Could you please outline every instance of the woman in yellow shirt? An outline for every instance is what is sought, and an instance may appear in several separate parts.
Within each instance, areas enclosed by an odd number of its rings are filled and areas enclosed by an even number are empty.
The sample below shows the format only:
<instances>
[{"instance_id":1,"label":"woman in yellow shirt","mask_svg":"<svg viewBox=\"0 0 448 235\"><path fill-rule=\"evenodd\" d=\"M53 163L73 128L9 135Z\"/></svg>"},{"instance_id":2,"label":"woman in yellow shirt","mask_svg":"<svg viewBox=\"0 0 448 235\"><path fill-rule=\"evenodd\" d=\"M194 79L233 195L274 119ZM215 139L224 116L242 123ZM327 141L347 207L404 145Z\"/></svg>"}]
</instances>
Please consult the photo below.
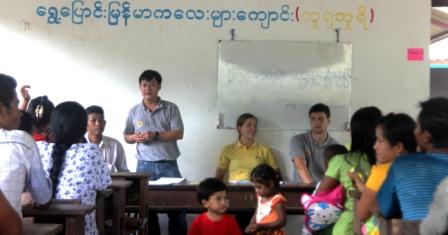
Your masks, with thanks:
<instances>
[{"instance_id":1,"label":"woman in yellow shirt","mask_svg":"<svg viewBox=\"0 0 448 235\"><path fill-rule=\"evenodd\" d=\"M414 134L414 130L416 125L412 118L405 114L394 114L392 113L385 116L380 119L376 129L376 141L374 147L376 155L377 161L376 165L372 166L371 172L366 184L364 185L355 173L351 173L350 177L355 180L357 187L362 193L362 195L356 209L358 217L363 221L368 220L372 215L372 211L376 212L378 207L376 198L376 194L385 180L390 166L397 157L403 154L416 151L416 140ZM370 224L373 226L368 226L366 233L369 234L376 234L377 228L377 224Z\"/></svg>"},{"instance_id":2,"label":"woman in yellow shirt","mask_svg":"<svg viewBox=\"0 0 448 235\"><path fill-rule=\"evenodd\" d=\"M269 165L279 173L279 168L276 160L270 148L255 141L255 137L257 130L257 118L253 115L249 113L244 113L239 116L236 126L239 136L235 143L225 146L219 158L215 177L221 180L223 180L228 173L228 180L235 183L242 182L250 183L250 172L257 166L264 163ZM253 213L251 212L238 212L235 216L241 230L247 227L252 217Z\"/></svg>"},{"instance_id":3,"label":"woman in yellow shirt","mask_svg":"<svg viewBox=\"0 0 448 235\"><path fill-rule=\"evenodd\" d=\"M255 137L257 130L257 118L253 115L249 113L245 113L240 115L237 121L237 130L239 134L238 140L235 143L225 146L219 158L218 165L215 177L222 181L227 173L229 182L238 182L245 181L250 182L250 173L257 165L265 163L278 171L279 169L276 159L270 148L265 145L255 142Z\"/></svg>"}]
</instances>

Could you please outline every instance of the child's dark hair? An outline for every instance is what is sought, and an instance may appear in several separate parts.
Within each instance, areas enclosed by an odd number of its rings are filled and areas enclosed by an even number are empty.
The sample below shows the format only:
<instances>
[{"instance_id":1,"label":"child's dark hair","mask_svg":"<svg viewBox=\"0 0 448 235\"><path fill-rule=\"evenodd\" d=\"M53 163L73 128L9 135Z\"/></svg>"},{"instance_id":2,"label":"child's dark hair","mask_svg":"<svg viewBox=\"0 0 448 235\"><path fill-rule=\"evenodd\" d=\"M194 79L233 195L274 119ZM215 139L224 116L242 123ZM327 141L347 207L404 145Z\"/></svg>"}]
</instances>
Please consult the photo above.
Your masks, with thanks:
<instances>
[{"instance_id":1,"label":"child's dark hair","mask_svg":"<svg viewBox=\"0 0 448 235\"><path fill-rule=\"evenodd\" d=\"M216 178L206 178L206 179L200 182L197 188L197 198L200 204L201 202L202 204L202 200L208 200L211 196L217 192L224 191L228 190L227 189L226 185L220 180Z\"/></svg>"},{"instance_id":2,"label":"child's dark hair","mask_svg":"<svg viewBox=\"0 0 448 235\"><path fill-rule=\"evenodd\" d=\"M348 153L348 151L346 147L342 145L338 144L334 144L329 146L324 150L323 156L324 154L324 160L326 164L327 165L331 158L336 155Z\"/></svg>"},{"instance_id":3,"label":"child's dark hair","mask_svg":"<svg viewBox=\"0 0 448 235\"><path fill-rule=\"evenodd\" d=\"M47 96L40 96L31 100L28 106L26 111L30 114L31 114L35 127L39 128L44 126L50 123L52 113L54 109L55 108L53 103L49 100Z\"/></svg>"},{"instance_id":4,"label":"child's dark hair","mask_svg":"<svg viewBox=\"0 0 448 235\"><path fill-rule=\"evenodd\" d=\"M279 176L277 172L270 165L266 164L260 164L253 169L251 173L251 181L254 182L262 184L266 186L270 186L270 182L274 183L273 184L273 188L278 191L280 187L279 182Z\"/></svg>"}]
</instances>

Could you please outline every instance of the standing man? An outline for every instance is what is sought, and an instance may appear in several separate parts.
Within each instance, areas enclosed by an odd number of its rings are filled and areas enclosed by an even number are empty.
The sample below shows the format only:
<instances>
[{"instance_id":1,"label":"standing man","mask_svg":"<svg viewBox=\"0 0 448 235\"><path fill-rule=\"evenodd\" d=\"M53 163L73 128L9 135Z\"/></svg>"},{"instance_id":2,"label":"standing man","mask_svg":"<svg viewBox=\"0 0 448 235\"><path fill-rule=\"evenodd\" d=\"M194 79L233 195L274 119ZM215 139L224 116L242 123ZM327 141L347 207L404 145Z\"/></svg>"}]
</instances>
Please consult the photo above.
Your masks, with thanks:
<instances>
[{"instance_id":1,"label":"standing man","mask_svg":"<svg viewBox=\"0 0 448 235\"><path fill-rule=\"evenodd\" d=\"M0 74L0 170L0 188L9 202L19 215L22 215L21 196L22 192L26 191L30 192L33 199L37 204L45 204L49 202L52 196L52 188L51 180L45 174L39 152L35 143L31 136L25 132L17 130L22 114L18 107L19 102L16 92L16 80L8 75Z\"/></svg>"},{"instance_id":2,"label":"standing man","mask_svg":"<svg viewBox=\"0 0 448 235\"><path fill-rule=\"evenodd\" d=\"M125 141L130 144L137 143L137 172L147 172L151 173L150 180L156 180L161 177L181 177L176 159L181 155L176 141L183 138L183 133L184 129L182 119L178 107L173 103L161 99L158 95L161 88L162 79L160 74L156 71L152 70L146 70L140 76L139 81L140 89L143 101L132 108L129 113L126 123L124 134ZM185 213L175 212L168 213L169 221L169 235L187 234L187 227L185 217ZM160 229L157 214L149 214L149 234L160 234Z\"/></svg>"},{"instance_id":3,"label":"standing man","mask_svg":"<svg viewBox=\"0 0 448 235\"><path fill-rule=\"evenodd\" d=\"M328 106L321 103L319 103L312 106L309 111L309 117L311 129L305 133L299 134L293 137L290 142L290 153L295 169L293 173L293 182L312 183L319 182L323 178L325 171L325 167L323 154L325 149L329 146L337 143L328 133L328 126L330 123L330 110Z\"/></svg>"},{"instance_id":4,"label":"standing man","mask_svg":"<svg viewBox=\"0 0 448 235\"><path fill-rule=\"evenodd\" d=\"M113 138L103 135L104 130L106 125L106 121L104 117L104 111L101 106L91 105L86 110L88 116L87 131L85 137L88 143L97 144L101 150L103 157L107 164L110 171L113 172L129 172L126 161L126 156L123 147L119 141Z\"/></svg>"}]
</instances>

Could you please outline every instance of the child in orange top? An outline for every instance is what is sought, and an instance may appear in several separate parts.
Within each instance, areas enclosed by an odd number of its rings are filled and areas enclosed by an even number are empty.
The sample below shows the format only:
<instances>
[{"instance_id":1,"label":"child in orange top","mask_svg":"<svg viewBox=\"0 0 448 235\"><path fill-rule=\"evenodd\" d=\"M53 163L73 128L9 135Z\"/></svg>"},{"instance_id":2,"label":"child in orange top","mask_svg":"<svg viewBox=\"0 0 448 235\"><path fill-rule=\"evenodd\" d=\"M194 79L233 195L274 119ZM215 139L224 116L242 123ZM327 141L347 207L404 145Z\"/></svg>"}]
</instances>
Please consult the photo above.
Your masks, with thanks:
<instances>
[{"instance_id":1,"label":"child in orange top","mask_svg":"<svg viewBox=\"0 0 448 235\"><path fill-rule=\"evenodd\" d=\"M241 235L241 232L235 218L225 213L229 206L229 201L227 197L226 185L218 179L214 178L207 178L198 185L197 194L199 201L208 211L196 217L192 223L188 235Z\"/></svg>"},{"instance_id":2,"label":"child in orange top","mask_svg":"<svg viewBox=\"0 0 448 235\"><path fill-rule=\"evenodd\" d=\"M279 178L277 173L273 168L266 164L261 164L254 168L251 173L251 181L253 182L257 196L258 202L256 211L250 223L245 230L245 233L261 235L282 235L286 234L281 228L286 225L286 210L285 208L286 200L279 192Z\"/></svg>"}]
</instances>

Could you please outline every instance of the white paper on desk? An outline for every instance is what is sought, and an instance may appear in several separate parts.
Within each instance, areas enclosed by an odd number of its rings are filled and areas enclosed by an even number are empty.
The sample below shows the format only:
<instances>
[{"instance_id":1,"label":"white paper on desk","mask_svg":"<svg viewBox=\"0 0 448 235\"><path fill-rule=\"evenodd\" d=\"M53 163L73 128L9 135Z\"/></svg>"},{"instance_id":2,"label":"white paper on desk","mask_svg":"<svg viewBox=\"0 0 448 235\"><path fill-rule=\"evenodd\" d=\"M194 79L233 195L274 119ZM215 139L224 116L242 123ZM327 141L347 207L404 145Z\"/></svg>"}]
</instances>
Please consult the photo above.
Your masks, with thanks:
<instances>
[{"instance_id":1,"label":"white paper on desk","mask_svg":"<svg viewBox=\"0 0 448 235\"><path fill-rule=\"evenodd\" d=\"M181 183L187 180L184 178L174 178L162 177L155 181L148 181L148 184L151 185L168 185Z\"/></svg>"}]
</instances>

